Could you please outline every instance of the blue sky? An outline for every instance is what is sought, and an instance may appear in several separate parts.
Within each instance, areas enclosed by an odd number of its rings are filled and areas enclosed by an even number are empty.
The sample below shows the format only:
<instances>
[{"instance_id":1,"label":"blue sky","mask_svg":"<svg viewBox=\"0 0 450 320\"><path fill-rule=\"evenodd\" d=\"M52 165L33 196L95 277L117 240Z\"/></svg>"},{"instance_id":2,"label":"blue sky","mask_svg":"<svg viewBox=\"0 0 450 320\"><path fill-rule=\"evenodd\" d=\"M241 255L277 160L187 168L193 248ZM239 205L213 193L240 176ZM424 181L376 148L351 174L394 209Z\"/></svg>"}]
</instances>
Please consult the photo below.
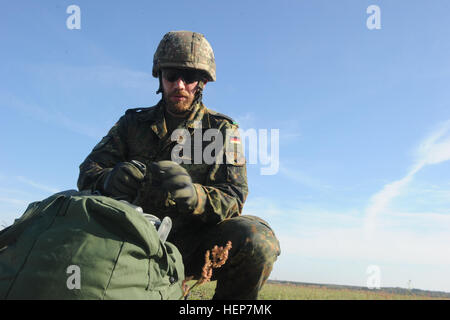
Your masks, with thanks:
<instances>
[{"instance_id":1,"label":"blue sky","mask_svg":"<svg viewBox=\"0 0 450 320\"><path fill-rule=\"evenodd\" d=\"M450 24L447 17L450 7L449 1L330 1L209 1L183 2L139 1L116 3L108 1L34 1L2 2L0 13L0 71L3 75L0 85L0 221L7 226L23 212L29 202L42 199L58 191L76 188L79 164L127 108L155 105L159 98L155 93L158 83L151 75L153 54L162 36L170 30L190 30L203 33L214 48L217 66L217 82L209 83L205 89L204 102L210 108L233 117L243 129L279 129L279 172L272 176L260 175L261 163L248 165L249 197L243 213L259 215L271 223L280 241L282 252L271 275L271 279L366 286L369 265L379 266L381 286L407 286L409 279L413 288L450 291L450 138ZM81 30L68 30L66 8L74 3L81 8ZM366 25L369 5L378 5L381 11L381 30L369 30Z\"/></svg>"}]
</instances>

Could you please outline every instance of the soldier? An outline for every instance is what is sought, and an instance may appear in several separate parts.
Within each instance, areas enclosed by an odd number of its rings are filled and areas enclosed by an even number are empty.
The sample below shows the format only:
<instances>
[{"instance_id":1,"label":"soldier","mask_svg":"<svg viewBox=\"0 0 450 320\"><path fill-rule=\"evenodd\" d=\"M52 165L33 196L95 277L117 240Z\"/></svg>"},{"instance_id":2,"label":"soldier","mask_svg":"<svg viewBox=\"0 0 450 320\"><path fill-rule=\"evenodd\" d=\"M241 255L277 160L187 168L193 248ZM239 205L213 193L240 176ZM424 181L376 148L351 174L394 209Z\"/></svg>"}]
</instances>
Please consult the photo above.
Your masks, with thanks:
<instances>
[{"instance_id":1,"label":"soldier","mask_svg":"<svg viewBox=\"0 0 450 320\"><path fill-rule=\"evenodd\" d=\"M182 254L186 276L200 277L206 251L215 245L224 246L229 240L233 243L226 264L212 274L217 283L214 299L257 299L259 291L267 279L280 252L279 243L268 223L258 217L241 214L248 192L245 160L242 150L237 124L230 118L205 107L202 101L202 92L207 82L216 80L214 55L211 46L202 34L188 31L176 31L165 34L154 55L152 75L160 80L158 92L163 94L156 107L129 109L94 148L81 165L78 186L80 190L90 189L115 198L125 199L142 207L144 211L162 218L166 216L172 217L173 225L168 240L176 245ZM220 160L210 164L192 159L192 155L206 149L205 141L191 143L183 152L182 161L172 161L174 147L182 142L171 134L177 129L182 129L189 133L185 138L195 137L197 132L204 132L209 129L215 129L223 135L222 151L214 154ZM141 167L138 163L143 163L147 169Z\"/></svg>"}]
</instances>

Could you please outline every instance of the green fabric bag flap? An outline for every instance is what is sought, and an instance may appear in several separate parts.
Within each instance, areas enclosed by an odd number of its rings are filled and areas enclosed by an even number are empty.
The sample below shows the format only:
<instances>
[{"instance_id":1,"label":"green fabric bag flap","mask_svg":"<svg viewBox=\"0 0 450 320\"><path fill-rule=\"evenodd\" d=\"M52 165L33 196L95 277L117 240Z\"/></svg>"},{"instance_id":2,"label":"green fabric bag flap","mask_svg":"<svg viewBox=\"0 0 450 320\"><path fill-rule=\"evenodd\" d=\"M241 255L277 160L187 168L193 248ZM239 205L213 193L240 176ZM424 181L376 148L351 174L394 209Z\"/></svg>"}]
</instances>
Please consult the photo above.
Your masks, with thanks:
<instances>
[{"instance_id":1,"label":"green fabric bag flap","mask_svg":"<svg viewBox=\"0 0 450 320\"><path fill-rule=\"evenodd\" d=\"M179 299L182 295L181 283L184 279L184 268L181 255L176 247L168 242L161 242L156 229L142 214L127 204L107 197L71 190L56 194L42 201L31 203L21 218L16 220L14 224L0 232L0 298L5 299Z\"/></svg>"}]
</instances>

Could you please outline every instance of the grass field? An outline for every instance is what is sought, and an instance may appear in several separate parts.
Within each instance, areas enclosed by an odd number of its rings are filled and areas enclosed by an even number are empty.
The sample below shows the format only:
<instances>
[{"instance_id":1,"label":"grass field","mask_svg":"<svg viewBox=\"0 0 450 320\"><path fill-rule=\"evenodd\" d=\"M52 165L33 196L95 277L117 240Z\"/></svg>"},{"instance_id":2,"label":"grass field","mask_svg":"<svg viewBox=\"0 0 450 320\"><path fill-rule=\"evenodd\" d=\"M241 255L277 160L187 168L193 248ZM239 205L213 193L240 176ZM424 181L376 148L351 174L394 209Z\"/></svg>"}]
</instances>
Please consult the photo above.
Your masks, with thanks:
<instances>
[{"instance_id":1,"label":"grass field","mask_svg":"<svg viewBox=\"0 0 450 320\"><path fill-rule=\"evenodd\" d=\"M346 289L327 288L323 286L273 283L266 283L260 293L259 299L262 300L416 300L443 299L424 295L408 294L399 294L387 292L383 290L374 290ZM216 282L209 282L194 288L189 295L188 300L207 300L212 298L216 284ZM196 282L192 281L188 283L191 286Z\"/></svg>"}]
</instances>

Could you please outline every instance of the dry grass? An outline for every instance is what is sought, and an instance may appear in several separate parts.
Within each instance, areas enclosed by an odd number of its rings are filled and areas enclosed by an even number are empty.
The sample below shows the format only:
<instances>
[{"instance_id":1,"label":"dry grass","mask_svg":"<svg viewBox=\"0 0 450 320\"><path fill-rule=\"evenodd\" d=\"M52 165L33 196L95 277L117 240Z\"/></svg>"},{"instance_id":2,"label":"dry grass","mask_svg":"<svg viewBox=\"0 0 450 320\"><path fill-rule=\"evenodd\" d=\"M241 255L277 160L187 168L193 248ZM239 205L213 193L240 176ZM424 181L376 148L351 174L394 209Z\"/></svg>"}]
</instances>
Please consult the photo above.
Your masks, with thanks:
<instances>
[{"instance_id":1,"label":"dry grass","mask_svg":"<svg viewBox=\"0 0 450 320\"><path fill-rule=\"evenodd\" d=\"M259 296L259 300L428 300L436 298L419 295L406 295L389 293L381 290L336 289L332 289L321 286L310 286L290 284L267 283L262 289ZM217 281L213 281L196 288L190 293L189 300L207 300L212 298Z\"/></svg>"}]
</instances>

